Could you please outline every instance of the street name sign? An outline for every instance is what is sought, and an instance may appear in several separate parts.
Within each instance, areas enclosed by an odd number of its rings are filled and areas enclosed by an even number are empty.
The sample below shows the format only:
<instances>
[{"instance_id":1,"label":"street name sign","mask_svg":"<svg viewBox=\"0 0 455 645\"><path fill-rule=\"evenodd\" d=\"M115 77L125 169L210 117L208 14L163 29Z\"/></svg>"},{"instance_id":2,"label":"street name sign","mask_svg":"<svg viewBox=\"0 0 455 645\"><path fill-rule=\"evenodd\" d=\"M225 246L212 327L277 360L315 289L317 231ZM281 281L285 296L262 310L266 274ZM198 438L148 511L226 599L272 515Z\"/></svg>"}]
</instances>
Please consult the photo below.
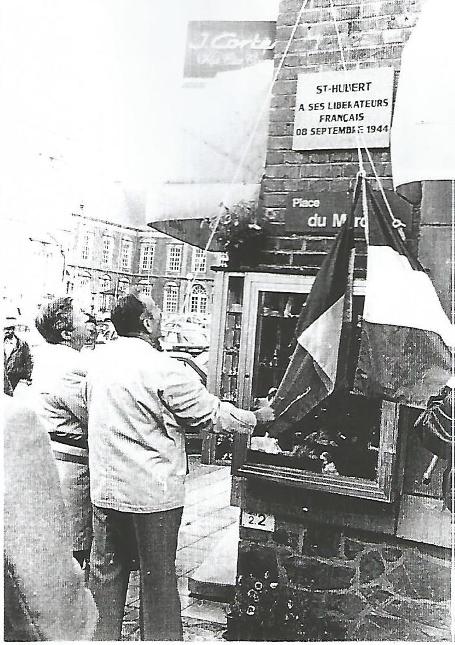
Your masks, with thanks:
<instances>
[{"instance_id":1,"label":"street name sign","mask_svg":"<svg viewBox=\"0 0 455 645\"><path fill-rule=\"evenodd\" d=\"M293 192L288 195L285 216L285 228L286 232L303 233L312 233L316 235L336 235L346 218L351 208L352 193L345 191L322 192L318 193L314 192ZM401 220L406 226L405 231L411 226L412 214L412 206L392 190L384 190L385 194L394 217ZM364 237L365 219L358 204L354 219L354 235L359 238ZM378 190L373 192L380 206L386 209L382 195Z\"/></svg>"}]
</instances>

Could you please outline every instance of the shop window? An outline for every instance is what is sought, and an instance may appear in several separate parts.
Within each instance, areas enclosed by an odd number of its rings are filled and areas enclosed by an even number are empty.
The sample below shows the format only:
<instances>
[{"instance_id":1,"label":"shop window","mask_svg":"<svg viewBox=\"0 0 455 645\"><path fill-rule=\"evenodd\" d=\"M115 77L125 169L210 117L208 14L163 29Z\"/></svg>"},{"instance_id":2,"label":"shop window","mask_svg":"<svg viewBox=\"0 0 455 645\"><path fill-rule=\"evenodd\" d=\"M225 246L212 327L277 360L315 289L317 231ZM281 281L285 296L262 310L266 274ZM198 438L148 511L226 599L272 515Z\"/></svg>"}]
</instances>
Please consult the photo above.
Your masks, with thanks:
<instances>
[{"instance_id":1,"label":"shop window","mask_svg":"<svg viewBox=\"0 0 455 645\"><path fill-rule=\"evenodd\" d=\"M234 471L243 476L271 479L280 483L387 502L393 501L395 490L393 485L396 469L399 405L378 399L368 399L349 390L330 395L300 421L281 429L275 441L266 436L267 428L257 428L248 444L244 438L238 439L234 452ZM314 278L307 276L281 278L275 275L267 278L258 274L250 274L245 279L245 303L242 310L240 351L237 370L240 385L240 407L253 408L265 404L267 396L273 396L273 389L279 385L288 365L295 346L294 333L299 314L304 306ZM352 383L358 354L363 306L363 282L357 280L354 285L353 306L353 340L349 363Z\"/></svg>"}]
</instances>

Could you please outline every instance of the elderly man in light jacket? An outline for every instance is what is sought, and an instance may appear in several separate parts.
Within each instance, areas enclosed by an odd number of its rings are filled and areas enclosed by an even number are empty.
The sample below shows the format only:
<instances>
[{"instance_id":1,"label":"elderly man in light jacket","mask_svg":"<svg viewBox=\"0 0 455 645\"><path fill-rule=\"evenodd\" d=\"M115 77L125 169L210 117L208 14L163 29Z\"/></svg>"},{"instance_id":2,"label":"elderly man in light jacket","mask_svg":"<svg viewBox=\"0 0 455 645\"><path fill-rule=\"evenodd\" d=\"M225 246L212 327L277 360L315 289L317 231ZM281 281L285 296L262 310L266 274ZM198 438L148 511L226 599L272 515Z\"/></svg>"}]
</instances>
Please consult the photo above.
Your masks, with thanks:
<instances>
[{"instance_id":1,"label":"elderly man in light jacket","mask_svg":"<svg viewBox=\"0 0 455 645\"><path fill-rule=\"evenodd\" d=\"M49 433L68 515L73 544L73 554L82 567L88 560L91 545L92 515L90 496L87 433L87 413L85 395L85 359L80 352L92 335L90 315L83 311L69 296L53 299L39 311L35 326L46 341L37 349L33 374L33 381L30 394L34 397L34 404L41 422Z\"/></svg>"},{"instance_id":2,"label":"elderly man in light jacket","mask_svg":"<svg viewBox=\"0 0 455 645\"><path fill-rule=\"evenodd\" d=\"M251 432L258 421L273 420L273 411L268 407L252 412L240 410L210 394L197 378L188 373L179 361L160 351L157 343L161 333L161 312L151 298L128 295L120 300L112 313L112 320L119 336L115 343L106 344L96 350L87 375L89 457L91 477L91 496L94 509L93 541L91 557L90 585L99 611L99 620L95 640L119 640L131 560L137 549L140 570L141 607L140 616L141 638L145 640L182 640L182 628L175 567L176 548L184 501L184 483L186 472L185 429L206 428L221 432Z\"/></svg>"}]
</instances>

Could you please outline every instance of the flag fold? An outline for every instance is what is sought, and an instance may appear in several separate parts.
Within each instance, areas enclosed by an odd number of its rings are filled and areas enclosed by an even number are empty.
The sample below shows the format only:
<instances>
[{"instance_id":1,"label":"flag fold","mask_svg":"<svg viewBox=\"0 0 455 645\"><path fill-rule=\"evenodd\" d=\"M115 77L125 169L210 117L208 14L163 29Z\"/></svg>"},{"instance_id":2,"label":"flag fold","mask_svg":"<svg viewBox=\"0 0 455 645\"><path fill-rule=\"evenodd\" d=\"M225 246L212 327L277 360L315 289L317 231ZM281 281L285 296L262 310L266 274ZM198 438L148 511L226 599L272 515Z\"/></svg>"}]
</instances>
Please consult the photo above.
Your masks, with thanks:
<instances>
[{"instance_id":1,"label":"flag fold","mask_svg":"<svg viewBox=\"0 0 455 645\"><path fill-rule=\"evenodd\" d=\"M277 436L292 424L298 421L335 390L346 386L347 372L345 368L350 347L352 308L352 288L354 257L354 237L353 222L355 209L359 198L361 179L359 178L355 187L351 211L317 273L313 286L300 315L295 331L296 346L285 374L280 384L273 403L276 419L269 431L270 436Z\"/></svg>"},{"instance_id":2,"label":"flag fold","mask_svg":"<svg viewBox=\"0 0 455 645\"><path fill-rule=\"evenodd\" d=\"M368 202L372 212L368 219L368 248L366 288L360 348L354 387L356 391L365 395L391 399L397 402L418 407L424 406L430 396L436 394L450 376L454 336L454 329L443 309L429 277L422 266L408 251L388 213L384 214L367 182Z\"/></svg>"}]
</instances>

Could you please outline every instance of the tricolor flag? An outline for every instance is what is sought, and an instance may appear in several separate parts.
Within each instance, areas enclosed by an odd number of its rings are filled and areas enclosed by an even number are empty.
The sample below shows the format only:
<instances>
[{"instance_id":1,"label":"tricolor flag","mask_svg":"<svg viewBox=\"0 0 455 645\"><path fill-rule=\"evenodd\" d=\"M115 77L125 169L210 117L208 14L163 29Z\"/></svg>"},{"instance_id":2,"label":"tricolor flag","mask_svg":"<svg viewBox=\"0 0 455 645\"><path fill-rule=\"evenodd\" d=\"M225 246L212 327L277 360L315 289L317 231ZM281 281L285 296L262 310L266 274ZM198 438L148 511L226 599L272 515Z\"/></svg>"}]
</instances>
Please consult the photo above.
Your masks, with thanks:
<instances>
[{"instance_id":1,"label":"tricolor flag","mask_svg":"<svg viewBox=\"0 0 455 645\"><path fill-rule=\"evenodd\" d=\"M353 218L360 192L360 179L356 186L351 211L318 272L297 324L296 332L297 344L285 374L280 384L272 405L275 410L276 418L269 432L270 436L276 436L303 417L336 389L347 387L347 357L350 351L350 339L352 315L352 287L354 256L354 241Z\"/></svg>"},{"instance_id":2,"label":"tricolor flag","mask_svg":"<svg viewBox=\"0 0 455 645\"><path fill-rule=\"evenodd\" d=\"M409 254L390 216L380 209L371 189L366 182L369 203L372 209L367 228L368 241L367 278L360 349L354 389L366 395L388 398L398 402L417 407L425 406L430 396L436 394L450 377L454 335L454 329L443 309L429 277L418 261Z\"/></svg>"}]
</instances>

